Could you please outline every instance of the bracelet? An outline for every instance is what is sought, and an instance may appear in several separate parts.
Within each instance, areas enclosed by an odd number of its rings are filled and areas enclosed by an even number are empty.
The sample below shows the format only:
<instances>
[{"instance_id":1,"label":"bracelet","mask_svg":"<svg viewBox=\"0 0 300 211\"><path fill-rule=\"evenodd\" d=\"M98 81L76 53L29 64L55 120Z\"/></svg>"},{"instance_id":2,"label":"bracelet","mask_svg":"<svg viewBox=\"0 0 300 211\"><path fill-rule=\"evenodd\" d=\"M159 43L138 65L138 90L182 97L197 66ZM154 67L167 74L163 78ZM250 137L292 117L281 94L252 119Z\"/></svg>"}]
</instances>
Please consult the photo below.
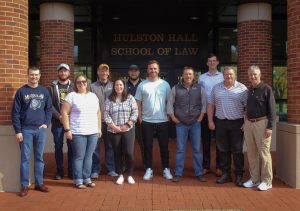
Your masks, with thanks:
<instances>
[{"instance_id":1,"label":"bracelet","mask_svg":"<svg viewBox=\"0 0 300 211\"><path fill-rule=\"evenodd\" d=\"M71 130L69 129L64 129L64 132L69 132Z\"/></svg>"}]
</instances>

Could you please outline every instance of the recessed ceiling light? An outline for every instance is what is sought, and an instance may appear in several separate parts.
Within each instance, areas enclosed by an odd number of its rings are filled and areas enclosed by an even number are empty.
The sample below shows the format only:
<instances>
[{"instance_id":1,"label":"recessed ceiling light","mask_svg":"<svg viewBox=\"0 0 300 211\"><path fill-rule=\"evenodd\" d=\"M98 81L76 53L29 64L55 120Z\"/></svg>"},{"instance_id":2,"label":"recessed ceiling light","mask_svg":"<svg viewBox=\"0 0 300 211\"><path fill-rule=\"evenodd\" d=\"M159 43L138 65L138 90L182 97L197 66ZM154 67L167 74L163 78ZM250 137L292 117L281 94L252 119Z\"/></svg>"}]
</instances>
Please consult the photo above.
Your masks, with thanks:
<instances>
[{"instance_id":1,"label":"recessed ceiling light","mask_svg":"<svg viewBox=\"0 0 300 211\"><path fill-rule=\"evenodd\" d=\"M84 32L84 29L78 28L77 28L73 31L78 32Z\"/></svg>"},{"instance_id":2,"label":"recessed ceiling light","mask_svg":"<svg viewBox=\"0 0 300 211\"><path fill-rule=\"evenodd\" d=\"M198 20L200 18L196 16L193 16L189 18L192 20Z\"/></svg>"},{"instance_id":3,"label":"recessed ceiling light","mask_svg":"<svg viewBox=\"0 0 300 211\"><path fill-rule=\"evenodd\" d=\"M112 17L112 19L116 21L120 19L120 17L116 16Z\"/></svg>"}]
</instances>

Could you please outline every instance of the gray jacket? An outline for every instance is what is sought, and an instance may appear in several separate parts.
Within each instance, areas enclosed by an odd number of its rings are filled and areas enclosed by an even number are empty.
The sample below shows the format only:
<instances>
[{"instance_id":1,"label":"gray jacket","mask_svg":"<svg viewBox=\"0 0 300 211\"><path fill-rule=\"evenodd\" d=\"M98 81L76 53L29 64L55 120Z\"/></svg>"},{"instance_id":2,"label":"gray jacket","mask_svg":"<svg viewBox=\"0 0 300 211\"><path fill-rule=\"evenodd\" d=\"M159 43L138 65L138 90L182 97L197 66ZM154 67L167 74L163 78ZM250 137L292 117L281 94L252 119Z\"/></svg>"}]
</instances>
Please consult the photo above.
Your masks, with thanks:
<instances>
[{"instance_id":1,"label":"gray jacket","mask_svg":"<svg viewBox=\"0 0 300 211\"><path fill-rule=\"evenodd\" d=\"M102 121L104 121L104 106L105 100L109 97L112 92L113 88L113 82L109 81L107 83L103 83L98 80L98 81L95 82L91 84L90 88L91 92L95 93L99 100L99 104L101 113Z\"/></svg>"}]
</instances>

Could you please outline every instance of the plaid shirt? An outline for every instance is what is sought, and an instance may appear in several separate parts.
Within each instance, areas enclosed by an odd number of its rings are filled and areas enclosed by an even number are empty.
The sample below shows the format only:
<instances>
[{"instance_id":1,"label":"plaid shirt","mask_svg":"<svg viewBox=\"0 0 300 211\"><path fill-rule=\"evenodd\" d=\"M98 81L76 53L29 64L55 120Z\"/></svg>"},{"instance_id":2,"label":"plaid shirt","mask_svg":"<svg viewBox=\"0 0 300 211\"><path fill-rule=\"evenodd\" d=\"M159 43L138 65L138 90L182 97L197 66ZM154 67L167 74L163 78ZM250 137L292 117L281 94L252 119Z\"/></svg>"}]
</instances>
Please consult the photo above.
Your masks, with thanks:
<instances>
[{"instance_id":1,"label":"plaid shirt","mask_svg":"<svg viewBox=\"0 0 300 211\"><path fill-rule=\"evenodd\" d=\"M136 102L133 96L132 95L128 95L127 99L123 102L118 101L114 102L108 99L105 102L104 115L104 119L107 125L113 123L117 126L121 126L125 124L129 121L131 121L136 122L138 115L138 111ZM116 132L108 126L108 131L114 133Z\"/></svg>"}]
</instances>

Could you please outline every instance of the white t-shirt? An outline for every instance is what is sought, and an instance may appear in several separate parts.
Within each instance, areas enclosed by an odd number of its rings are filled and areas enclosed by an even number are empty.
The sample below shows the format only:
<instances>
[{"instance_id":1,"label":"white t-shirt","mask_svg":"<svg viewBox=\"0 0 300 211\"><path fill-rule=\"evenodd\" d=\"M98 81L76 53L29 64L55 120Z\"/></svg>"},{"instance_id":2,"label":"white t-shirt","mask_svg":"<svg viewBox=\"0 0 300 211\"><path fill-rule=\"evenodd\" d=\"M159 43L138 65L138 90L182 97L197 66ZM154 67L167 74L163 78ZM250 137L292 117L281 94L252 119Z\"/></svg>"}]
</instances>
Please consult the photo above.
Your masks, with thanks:
<instances>
[{"instance_id":1,"label":"white t-shirt","mask_svg":"<svg viewBox=\"0 0 300 211\"><path fill-rule=\"evenodd\" d=\"M99 101L97 97L94 93L90 92L86 94L80 94L75 92L71 92L66 96L65 101L66 101L70 104L71 108L70 117L70 127L72 134L83 135L89 135L97 133L99 133L98 126L98 118L97 113L99 109Z\"/></svg>"},{"instance_id":2,"label":"white t-shirt","mask_svg":"<svg viewBox=\"0 0 300 211\"><path fill-rule=\"evenodd\" d=\"M165 81L161 79L157 79L159 80L153 81L145 80L140 83L137 89L135 97L136 99L137 100L142 102L142 120L147 122L154 123L166 122L168 119L166 110L168 97L171 93L171 89L169 84Z\"/></svg>"}]
</instances>

